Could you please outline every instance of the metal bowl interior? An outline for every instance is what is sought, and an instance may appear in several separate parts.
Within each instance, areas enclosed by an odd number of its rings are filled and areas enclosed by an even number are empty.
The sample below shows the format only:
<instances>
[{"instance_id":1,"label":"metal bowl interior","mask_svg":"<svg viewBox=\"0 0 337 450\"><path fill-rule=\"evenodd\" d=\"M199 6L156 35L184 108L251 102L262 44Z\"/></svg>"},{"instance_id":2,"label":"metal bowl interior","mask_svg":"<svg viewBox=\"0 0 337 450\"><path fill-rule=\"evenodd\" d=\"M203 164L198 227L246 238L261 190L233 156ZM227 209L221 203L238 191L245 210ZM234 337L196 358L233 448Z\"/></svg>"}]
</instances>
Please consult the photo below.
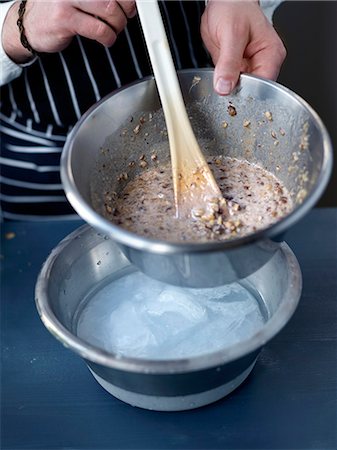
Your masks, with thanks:
<instances>
[{"instance_id":1,"label":"metal bowl interior","mask_svg":"<svg viewBox=\"0 0 337 450\"><path fill-rule=\"evenodd\" d=\"M68 138L63 152L61 164L61 175L67 197L74 208L84 220L116 241L130 260L146 273L169 283L191 286L220 284L247 276L268 260L264 255L256 258L258 264L246 264L244 270L237 269L245 261L243 248L247 248L247 254L260 251L256 246L280 235L301 218L317 201L326 187L332 168L332 151L329 136L319 117L305 101L289 90L276 83L243 74L234 93L227 97L218 97L212 89L213 71L209 69L183 70L179 75L182 90L196 136L209 156L221 154L244 159L257 164L273 173L283 182L290 192L295 206L290 214L267 228L250 235L229 241L200 243L178 243L147 238L127 231L109 221L104 207L104 193L111 190L120 191L124 184L117 181L118 175L126 170L129 162L138 158L155 147L161 160L166 161L170 158L167 137L163 132L164 123L154 79L149 78L114 92L92 107L79 121ZM139 134L132 133L137 118L145 114L154 114L158 133L151 132L144 126ZM213 279L214 266L208 256L214 257L214 253L231 255L220 263L228 266L228 275ZM205 271L209 265L210 269L201 284L197 284L200 273L188 280L187 272L195 273L196 268L202 266ZM190 261L187 268L181 269L181 257L187 256ZM234 118L228 114L228 104L234 105L237 113ZM250 127L242 126L245 120L250 120ZM228 122L228 127L224 130L223 121ZM266 112L271 112L271 119L266 117ZM133 175L138 173L135 167ZM130 132L122 133L126 129Z\"/></svg>"},{"instance_id":2,"label":"metal bowl interior","mask_svg":"<svg viewBox=\"0 0 337 450\"><path fill-rule=\"evenodd\" d=\"M189 358L165 360L165 356L159 360L117 356L85 341L77 336L75 326L77 314L88 293L112 274L131 265L115 243L90 227L86 224L64 239L52 252L43 266L38 278L35 291L37 309L46 328L67 347L85 359L95 376L105 388L106 383L128 393L127 398L134 393L144 400L144 396L175 397L200 394L224 386L234 388L233 380L240 384L252 368L262 346L275 336L289 320L296 308L301 294L302 281L299 265L293 253L285 243L279 244L278 250L266 265L243 281L258 292L266 312L266 322L253 336L234 345L215 352ZM216 395L223 396L225 391L221 390ZM141 399L139 406L146 407L143 403ZM206 397L202 402L208 401L211 397ZM172 405L172 409L178 408L177 404Z\"/></svg>"}]
</instances>

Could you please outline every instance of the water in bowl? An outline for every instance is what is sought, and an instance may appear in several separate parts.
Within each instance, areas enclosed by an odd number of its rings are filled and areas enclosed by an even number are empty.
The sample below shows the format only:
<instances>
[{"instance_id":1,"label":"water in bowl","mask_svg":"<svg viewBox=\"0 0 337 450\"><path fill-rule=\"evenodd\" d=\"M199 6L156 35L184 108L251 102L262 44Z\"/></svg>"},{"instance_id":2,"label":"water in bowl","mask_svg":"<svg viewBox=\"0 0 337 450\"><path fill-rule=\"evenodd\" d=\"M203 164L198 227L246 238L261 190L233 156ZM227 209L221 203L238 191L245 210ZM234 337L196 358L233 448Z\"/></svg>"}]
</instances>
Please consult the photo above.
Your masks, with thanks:
<instances>
[{"instance_id":1,"label":"water in bowl","mask_svg":"<svg viewBox=\"0 0 337 450\"><path fill-rule=\"evenodd\" d=\"M250 338L263 327L268 315L262 298L247 285L243 283L234 283L220 287L203 289L182 288L166 284L150 278L133 268L126 268L102 281L81 303L74 320L74 331L82 339L90 344L120 356L162 360L193 357L223 349Z\"/></svg>"}]
</instances>

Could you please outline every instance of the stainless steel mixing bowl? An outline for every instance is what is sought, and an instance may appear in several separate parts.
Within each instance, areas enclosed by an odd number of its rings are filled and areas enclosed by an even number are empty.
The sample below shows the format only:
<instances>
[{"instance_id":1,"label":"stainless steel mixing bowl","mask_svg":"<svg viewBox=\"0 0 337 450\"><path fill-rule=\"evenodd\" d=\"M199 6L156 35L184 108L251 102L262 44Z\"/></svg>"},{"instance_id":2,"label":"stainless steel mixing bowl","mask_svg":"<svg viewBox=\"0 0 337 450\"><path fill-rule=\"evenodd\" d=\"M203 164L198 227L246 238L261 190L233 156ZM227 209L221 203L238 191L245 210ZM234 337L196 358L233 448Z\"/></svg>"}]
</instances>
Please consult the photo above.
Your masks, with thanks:
<instances>
[{"instance_id":1,"label":"stainless steel mixing bowl","mask_svg":"<svg viewBox=\"0 0 337 450\"><path fill-rule=\"evenodd\" d=\"M271 258L278 247L272 240L280 240L282 233L301 218L318 200L327 184L332 169L332 151L329 136L319 117L306 102L289 90L276 83L243 74L234 93L227 97L216 96L212 88L213 70L203 69L183 71L179 73L180 82L193 127L198 140L207 142L207 151L209 155L221 154L244 159L262 166L280 178L290 192L295 206L293 211L286 217L274 224L249 236L225 242L189 243L176 243L146 238L127 231L109 221L106 217L104 203L104 192L119 191L126 183L117 181L119 175L128 170L128 163L155 148L161 161L169 160L167 137L163 132L164 122L159 113L160 105L154 80L149 78L112 93L95 105L80 119L67 140L61 160L61 174L66 194L73 207L85 221L116 241L128 259L144 272L154 278L176 285L195 287L208 287L228 283L245 277L254 272ZM157 123L152 122L148 132L145 123L139 133L133 132L139 118L154 113ZM228 105L235 106L236 116L228 115ZM251 123L248 127L242 125L247 120ZM222 127L225 120L228 124L227 128Z\"/></svg>"},{"instance_id":2,"label":"stainless steel mixing bowl","mask_svg":"<svg viewBox=\"0 0 337 450\"><path fill-rule=\"evenodd\" d=\"M242 383L253 368L257 357L261 349L289 320L296 308L300 297L302 282L300 268L294 255L285 243L278 244L276 251L268 263L240 283L256 295L265 315L265 323L255 334L230 346L223 342L223 349L215 352L189 358L165 360L165 355L159 360L121 357L89 344L77 336L77 325L78 315L90 292L94 292L117 272L129 266L129 262L116 244L110 239L106 239L86 224L64 239L52 252L43 266L36 284L36 304L43 323L51 333L65 345L84 359L95 378L105 389L116 397L134 406L150 409L169 411L191 409L208 404L222 398Z\"/></svg>"}]
</instances>

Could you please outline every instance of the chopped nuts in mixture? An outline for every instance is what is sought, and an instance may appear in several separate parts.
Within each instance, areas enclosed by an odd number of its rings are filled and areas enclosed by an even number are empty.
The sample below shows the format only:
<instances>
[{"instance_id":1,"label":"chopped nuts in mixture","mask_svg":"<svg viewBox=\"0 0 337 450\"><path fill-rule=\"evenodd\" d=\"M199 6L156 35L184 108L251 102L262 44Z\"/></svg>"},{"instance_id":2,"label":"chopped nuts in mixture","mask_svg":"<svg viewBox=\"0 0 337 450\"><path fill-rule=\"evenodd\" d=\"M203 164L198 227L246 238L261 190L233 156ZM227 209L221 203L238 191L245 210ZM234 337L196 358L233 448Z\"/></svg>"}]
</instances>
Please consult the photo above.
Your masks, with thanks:
<instances>
[{"instance_id":1,"label":"chopped nuts in mixture","mask_svg":"<svg viewBox=\"0 0 337 450\"><path fill-rule=\"evenodd\" d=\"M270 111L266 111L265 113L265 117L266 117L268 121L272 121L273 120L272 113Z\"/></svg>"},{"instance_id":2,"label":"chopped nuts in mixture","mask_svg":"<svg viewBox=\"0 0 337 450\"><path fill-rule=\"evenodd\" d=\"M148 167L144 156L139 162L144 163L144 170L133 179L129 181L118 197L110 194L105 197L105 216L114 223L140 235L153 238L174 241L195 241L226 240L247 235L266 227L280 219L291 211L293 205L288 191L274 175L258 166L243 160L221 156L213 157L208 161L223 195L223 199L209 199L209 207L207 211L197 208L191 211L191 216L189 220L180 220L176 218L171 168L169 164Z\"/></svg>"},{"instance_id":3,"label":"chopped nuts in mixture","mask_svg":"<svg viewBox=\"0 0 337 450\"><path fill-rule=\"evenodd\" d=\"M229 105L227 109L230 116L234 117L235 115L236 117L237 112L235 107L233 105Z\"/></svg>"}]
</instances>

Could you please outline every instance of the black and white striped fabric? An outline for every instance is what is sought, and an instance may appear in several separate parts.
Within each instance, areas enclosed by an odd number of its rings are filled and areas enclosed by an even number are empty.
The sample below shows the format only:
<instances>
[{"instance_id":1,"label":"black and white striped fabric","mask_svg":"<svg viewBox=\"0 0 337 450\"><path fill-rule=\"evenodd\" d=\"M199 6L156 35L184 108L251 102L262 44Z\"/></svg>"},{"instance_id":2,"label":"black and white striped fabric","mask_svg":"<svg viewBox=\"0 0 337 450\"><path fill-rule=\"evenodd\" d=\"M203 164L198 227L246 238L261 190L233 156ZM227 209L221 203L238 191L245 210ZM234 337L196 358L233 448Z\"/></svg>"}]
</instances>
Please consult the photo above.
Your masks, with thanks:
<instances>
[{"instance_id":1,"label":"black and white striped fabric","mask_svg":"<svg viewBox=\"0 0 337 450\"><path fill-rule=\"evenodd\" d=\"M1 88L1 107L0 120L1 142L1 198L2 217L6 219L27 220L74 219L76 215L64 196L59 173L60 157L67 134L79 118L90 106L115 89L151 74L151 70L138 19L129 20L127 29L119 35L116 43L109 50L95 42L77 36L65 51L55 54L44 54L32 65L24 69L21 76ZM200 35L200 20L205 5L204 1L187 1L160 2L162 12L177 69L201 67L208 67L211 63L209 56L203 45Z\"/></svg>"}]
</instances>

